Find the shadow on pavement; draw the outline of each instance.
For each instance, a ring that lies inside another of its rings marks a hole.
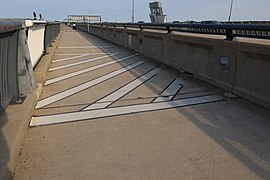
[[[11,178],[10,176],[12,175],[9,169],[8,168],[8,163],[10,159],[10,153],[9,148],[6,141],[6,137],[4,136],[3,129],[8,120],[7,114],[4,112],[3,112],[0,117],[0,179],[7,179]]]
[[[206,106],[196,106],[178,109],[178,111],[199,128],[213,140],[222,147],[234,157],[244,164],[248,168],[254,172],[263,179],[270,179],[270,118],[270,112],[253,104],[251,106],[246,100],[240,99],[235,100],[229,100],[222,102],[217,106],[215,103],[209,104]],[[261,112],[259,113],[253,113],[255,112]]]
[[[263,179],[270,179],[270,111],[247,101],[241,98],[237,99],[228,99],[216,105],[216,103],[212,103],[205,105],[185,107],[186,108],[177,108],[178,112],[186,117],[192,123],[206,134],[219,145],[232,155],[233,157],[237,159],[249,169]],[[110,43],[97,37],[81,31],[78,31],[83,37],[95,45],[99,46]],[[99,49],[106,53],[110,53],[110,50],[106,51]],[[150,89],[156,92],[154,88],[151,85]],[[128,72],[132,73],[134,72],[130,71]],[[114,45],[119,47],[118,45]]]

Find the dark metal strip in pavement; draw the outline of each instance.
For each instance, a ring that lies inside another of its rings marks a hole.
[[[127,94],[138,87],[139,86],[154,76],[159,72],[162,70],[159,68],[155,68],[144,75],[136,79],[119,89],[113,93],[107,96],[93,104],[83,109],[84,110],[90,110],[100,108],[105,108],[111,104],[115,101]],[[100,104],[101,103],[103,104]]]
[[[174,96],[183,86],[182,83],[183,83],[180,79],[176,79],[161,93],[162,94],[160,95],[164,97],[159,97],[157,98],[152,102],[159,102],[168,101],[172,100]],[[175,94],[173,95],[171,94]]]

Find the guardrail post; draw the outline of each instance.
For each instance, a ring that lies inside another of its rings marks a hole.
[[[228,29],[224,30],[226,31],[226,40],[231,40],[229,41],[233,40],[234,37],[232,29]]]
[[[166,29],[168,33],[168,34],[172,32],[171,31],[170,26],[166,25]]]
[[[141,23],[139,26],[141,32],[143,29]]]

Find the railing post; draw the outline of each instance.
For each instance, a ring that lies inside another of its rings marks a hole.
[[[141,32],[143,29],[141,23],[139,26]]]
[[[170,32],[171,34],[171,30],[169,25],[166,25],[166,29],[169,35]]]
[[[234,37],[232,29],[225,29],[226,33],[226,40],[228,40],[232,41]]]

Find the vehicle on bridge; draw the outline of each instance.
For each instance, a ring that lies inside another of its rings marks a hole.
[[[221,22],[213,20],[208,20],[204,21],[201,21],[201,24],[223,24]]]
[[[76,24],[74,24],[76,23],[72,24],[72,28],[75,29],[76,29]]]

